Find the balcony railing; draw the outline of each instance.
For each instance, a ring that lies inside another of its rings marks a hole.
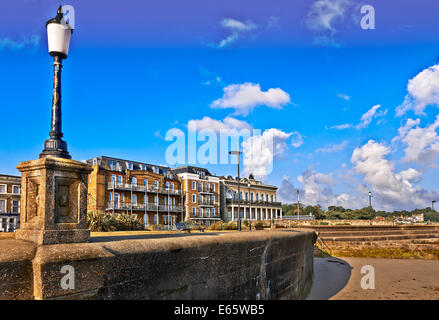
[[[196,190],[200,193],[215,193],[215,189],[211,187],[202,187],[204,188],[199,188]]]
[[[143,204],[120,203],[114,202],[108,202],[106,210],[131,210],[131,209],[135,211],[145,211],[176,212],[182,212],[183,208],[182,206],[167,205],[149,204],[151,203]]]
[[[162,188],[151,186],[139,185],[131,184],[117,183],[119,182],[109,181],[107,189],[109,190],[113,189],[120,190],[132,190],[136,192],[140,192],[157,193],[175,195],[181,195],[181,190],[178,189]]]
[[[195,214],[197,215],[192,215],[191,218],[196,219],[213,219],[220,220],[220,217],[216,215],[211,215],[207,214],[203,215],[204,214]]]
[[[211,207],[215,206],[215,202],[213,201],[209,201],[203,200],[205,201],[199,201],[198,205],[201,206],[213,206]]]
[[[263,201],[255,201],[241,200],[239,204],[244,205],[249,206],[247,205],[254,206],[266,206],[281,207],[283,203],[279,202]],[[238,204],[238,200],[226,199],[226,203],[229,204],[239,205]]]

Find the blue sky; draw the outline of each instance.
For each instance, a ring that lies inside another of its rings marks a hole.
[[[367,205],[367,191],[373,191],[375,208],[391,210],[426,207],[439,198],[438,179],[439,138],[437,134],[439,95],[439,72],[433,67],[438,63],[439,45],[437,38],[439,22],[434,15],[439,6],[434,0],[408,1],[309,0],[305,1],[131,1],[69,1],[75,9],[75,28],[62,76],[63,132],[73,158],[79,160],[105,155],[166,165],[165,152],[170,143],[162,138],[173,127],[186,131],[189,121],[221,127],[238,126],[273,131],[279,147],[273,161],[273,172],[263,177],[264,181],[280,186],[279,195],[283,201],[295,201],[295,190],[299,187],[305,204],[340,205],[354,208]],[[0,102],[4,138],[0,140],[0,173],[18,174],[15,166],[22,161],[37,158],[48,135],[50,119],[52,76],[51,58],[48,54],[45,21],[54,16],[58,1],[19,1],[0,3]],[[372,5],[375,10],[375,29],[363,30],[360,25],[362,5]],[[208,169],[219,175],[235,174],[236,165],[208,165]],[[224,95],[228,88],[234,97]],[[213,101],[219,101],[219,107],[213,108]]]

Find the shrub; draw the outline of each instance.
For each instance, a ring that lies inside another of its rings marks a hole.
[[[216,221],[213,225],[212,223],[208,228],[208,230],[222,230],[223,228],[223,222],[219,221],[217,223]]]
[[[255,229],[258,230],[263,230],[264,226],[264,223],[261,221],[256,221],[255,224]]]
[[[98,232],[124,231],[137,230],[143,230],[143,224],[137,220],[136,216],[128,214],[117,214],[113,215],[109,213],[92,211],[87,212],[87,223],[88,227],[91,231]]]

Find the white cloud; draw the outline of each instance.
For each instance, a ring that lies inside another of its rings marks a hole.
[[[436,162],[439,157],[439,137],[436,130],[439,128],[439,114],[434,123],[425,128],[419,127],[420,119],[415,120],[411,119],[408,119],[405,125],[398,129],[399,135],[392,140],[392,142],[399,141],[406,145],[403,161],[419,163],[429,166],[437,166]]]
[[[401,116],[409,110],[413,110],[415,114],[422,115],[425,109],[428,105],[435,105],[439,108],[439,63],[424,70],[408,81],[407,90],[408,94],[406,96],[402,104],[396,108],[396,112],[397,116]]]
[[[258,26],[250,20],[248,20],[245,22],[230,18],[226,18],[221,21],[221,26],[232,31],[232,33],[224,39],[220,41],[218,47],[221,48],[225,47],[239,39],[242,35],[258,28]]]
[[[16,41],[8,37],[2,38],[0,38],[0,51],[7,49],[15,51],[16,50],[29,49],[33,52],[37,47],[38,49],[40,37],[37,35],[33,35],[29,37],[22,37],[21,40]]]
[[[348,141],[346,140],[345,140],[339,144],[335,144],[331,146],[323,148],[320,148],[316,149],[316,152],[329,153],[336,152],[344,150],[344,148],[348,145]]]
[[[187,123],[189,128],[196,128],[197,131],[204,130],[212,130],[219,134],[221,130],[222,131],[226,132],[234,129],[238,130],[245,129],[251,130],[253,128],[245,121],[239,120],[235,118],[231,117],[227,117],[222,120],[217,120],[206,116],[201,119],[197,120],[191,120]]]
[[[336,97],[338,97],[347,101],[351,100],[350,99],[350,96],[345,94],[340,93],[336,95],[338,96]]]
[[[265,176],[271,173],[273,168],[273,158],[282,156],[286,154],[288,150],[287,140],[294,134],[292,133],[287,133],[281,130],[274,128],[263,131],[262,135],[255,135],[250,137],[242,143],[244,168],[244,172],[248,174],[252,173],[257,176]]]
[[[343,124],[339,125],[335,125],[328,128],[331,129],[342,130],[347,129],[352,127],[352,124]],[[327,127],[326,129],[328,129]]]
[[[221,21],[221,24],[224,28],[228,28],[232,30],[241,31],[250,31],[256,29],[257,29],[257,25],[252,22],[251,20],[247,20],[246,22],[242,22],[238,20],[230,18],[226,18]]]
[[[384,117],[387,113],[387,109],[383,110],[385,111],[377,112],[377,110],[382,106],[378,104],[374,106],[365,113],[362,116],[360,122],[356,127],[356,129],[360,129],[367,128],[374,118]]]
[[[313,166],[310,166],[302,175],[298,177],[298,181],[302,186],[300,189],[300,202],[306,206],[309,205],[320,205],[325,209],[329,206],[333,205],[338,206],[342,206],[346,208],[350,208],[355,207],[357,203],[356,198],[346,193],[342,193],[338,195],[334,193],[333,188],[336,183],[332,173],[327,174],[316,172]],[[297,195],[296,191],[298,188],[293,185],[288,176],[284,176],[278,192],[279,197],[282,201],[291,203],[293,202],[297,202]]]
[[[303,145],[303,138],[299,132],[295,131],[291,133],[292,136],[291,141],[291,145],[295,148],[297,148]]]
[[[383,144],[370,140],[367,144],[355,149],[352,155],[351,160],[356,171],[364,176],[364,180],[370,187],[377,202],[383,209],[390,210],[403,207],[407,209],[412,208],[424,208],[430,202],[433,197],[438,197],[437,193],[428,192],[418,188],[413,184],[421,180],[421,172],[412,168],[403,171],[395,172],[394,163],[385,158],[390,153],[390,149]]]
[[[329,31],[334,32],[336,31],[335,24],[343,20],[346,11],[349,4],[349,0],[318,0],[313,3],[309,12],[308,13],[306,23],[308,27],[312,30],[319,31]]]
[[[256,106],[267,106],[276,109],[280,109],[285,105],[291,102],[289,94],[279,88],[271,88],[266,91],[262,91],[259,84],[249,83],[244,83],[240,84],[232,84],[223,88],[224,93],[222,98],[215,100],[211,105],[212,108],[235,108],[235,114],[239,114],[245,116],[249,114]]]

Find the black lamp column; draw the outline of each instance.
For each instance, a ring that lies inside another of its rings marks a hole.
[[[50,138],[45,141],[44,148],[43,152],[40,154],[40,158],[50,156],[72,159],[67,150],[67,143],[62,139],[63,135],[62,130],[62,121],[61,98],[61,76],[62,60],[60,56],[54,56],[54,64],[53,62],[54,70],[53,90],[52,111],[51,130],[49,134]]]
[[[67,150],[67,143],[63,140],[62,125],[61,96],[61,77],[62,59],[67,58],[70,37],[73,31],[69,24],[65,23],[62,7],[59,6],[56,17],[47,21],[46,26],[48,37],[49,53],[54,59],[54,69],[53,92],[52,109],[51,130],[49,134],[50,138],[45,141],[44,149],[40,155],[40,158],[51,156],[69,159],[72,159]]]

